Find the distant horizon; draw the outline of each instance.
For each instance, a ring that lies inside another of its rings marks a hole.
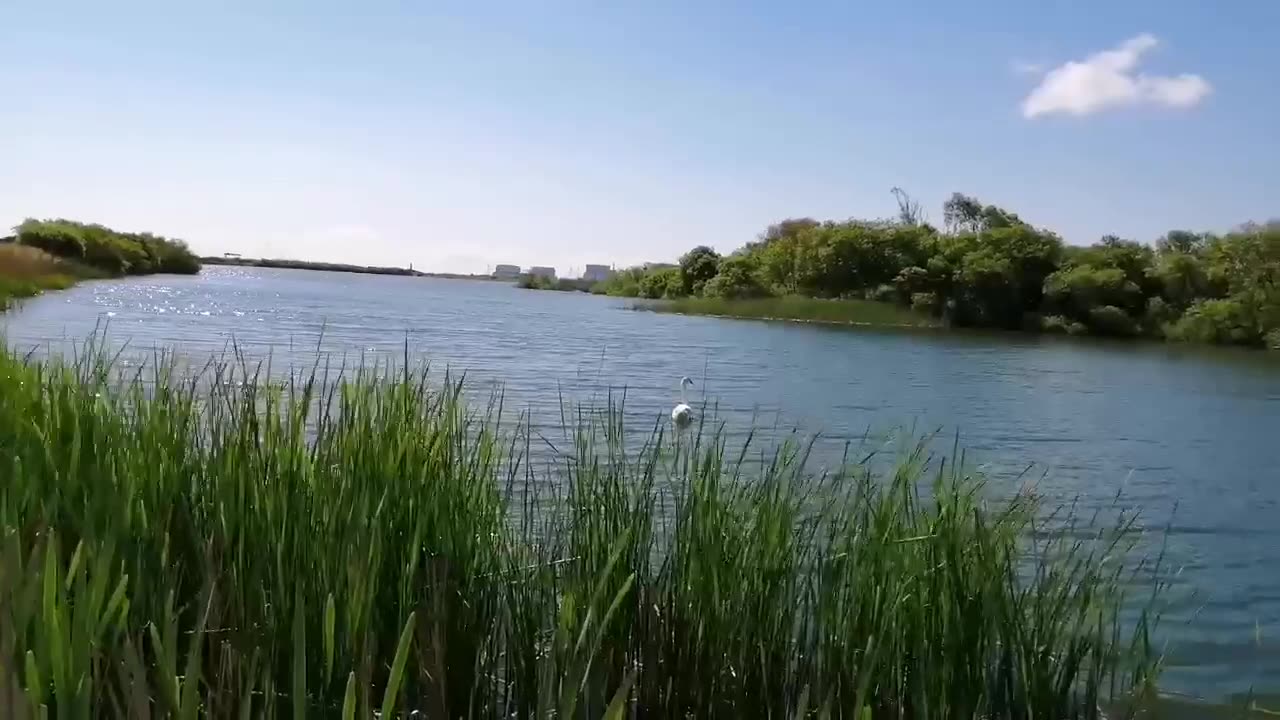
[[[513,2],[455,8],[369,2],[358,9],[283,3],[177,7],[146,0],[120,7],[74,0],[56,7],[26,4],[4,9],[0,90],[11,101],[0,114],[0,223],[57,216],[184,239],[201,255],[246,255],[475,274],[502,263],[563,268],[672,260],[698,244],[729,253],[788,216],[830,219],[892,217],[891,187],[904,187],[937,223],[944,200],[955,191],[1007,209],[1079,246],[1109,234],[1150,243],[1171,229],[1219,232],[1279,215],[1280,145],[1273,140],[1278,100],[1260,92],[1280,62],[1280,46],[1259,36],[1256,29],[1280,26],[1280,3],[1239,3],[1228,13],[1188,0],[1043,6],[991,0],[959,6],[932,0],[904,9],[813,0],[786,6],[760,2],[565,8],[561,13]]]
[[[518,265],[514,263],[496,263],[487,267],[485,271],[464,273],[456,272],[424,270],[411,263],[402,265],[376,265],[356,263],[335,262],[305,258],[285,257],[271,257],[248,255],[231,251],[219,253],[198,253],[201,260],[211,261],[215,260],[222,261],[230,260],[247,261],[292,262],[323,265],[342,265],[371,268],[386,267],[415,270],[428,274],[473,275],[477,276],[494,275],[501,266],[513,267],[522,272],[527,272],[537,268],[549,268],[556,272],[558,277],[580,277],[586,272],[588,267],[603,267],[612,271],[622,269],[615,265],[604,263],[586,263],[581,266],[570,266],[566,271],[568,275],[560,274],[560,268],[535,264],[525,265]],[[640,264],[647,265],[661,264],[658,260]]]
[[[298,256],[249,254],[230,250],[210,252],[191,244],[192,248],[201,259],[235,257],[244,260],[261,260],[358,266],[363,267],[386,267],[417,270],[425,274],[471,275],[478,276],[493,275],[499,265],[512,265],[525,272],[534,267],[550,267],[555,270],[557,277],[578,278],[584,273],[587,265],[601,265],[615,271],[633,267],[678,263],[679,256],[663,259],[652,259],[626,264],[607,262],[587,262],[563,267],[538,263],[494,262],[476,270],[445,270],[423,267],[413,261],[398,263],[371,263]],[[1253,218],[1240,221],[1223,228],[1169,228],[1168,230],[1187,230],[1198,233],[1225,234],[1250,223],[1280,223],[1280,218],[1273,217]],[[150,232],[177,240],[188,241],[184,238],[153,229],[117,228],[113,229],[129,232]],[[752,238],[732,248],[712,248],[722,254],[728,254],[760,238],[760,233]],[[1153,246],[1165,233],[1153,238],[1121,238]],[[1088,245],[1101,240],[1105,235],[1085,242],[1074,243],[1066,238],[1062,239],[1069,245]],[[846,218],[840,221],[851,220],[881,221],[892,219],[886,216],[878,218]],[[87,222],[97,222],[92,220],[80,218],[65,218]],[[21,220],[8,227],[14,230]],[[700,243],[695,243],[681,252],[691,249]],[[1042,228],[1052,232],[1054,228]]]

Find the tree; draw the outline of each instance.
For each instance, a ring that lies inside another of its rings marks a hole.
[[[1160,295],[1167,304],[1179,312],[1183,312],[1194,302],[1200,298],[1220,296],[1221,292],[1210,282],[1204,261],[1198,255],[1186,252],[1166,251],[1158,254],[1148,275],[1160,285]]]
[[[1197,253],[1203,250],[1210,238],[1209,234],[1200,234],[1184,230],[1172,230],[1156,241],[1156,246],[1159,253]]]
[[[971,247],[959,258],[958,273],[953,277],[960,285],[952,290],[957,312],[956,320],[963,324],[988,325],[1012,329],[1022,327],[1025,315],[1039,310],[1043,296],[1045,279],[1057,269],[1062,253],[1062,241],[1053,234],[1038,231],[1024,223],[981,233],[958,247]]]
[[[890,191],[894,196],[898,206],[898,222],[904,225],[915,226],[923,224],[923,212],[919,202],[912,199],[906,191],[899,187],[894,186]]]
[[[1124,272],[1117,268],[1102,268],[1086,265],[1079,265],[1060,269],[1045,279],[1045,311],[1067,316],[1077,320],[1086,320],[1093,309],[1100,306],[1110,306],[1128,308],[1146,306],[1138,287],[1126,278]]]
[[[993,205],[984,205],[976,198],[954,192],[944,204],[944,226],[948,232],[953,234],[966,232],[977,233],[989,230],[1013,227],[1026,224],[1016,214]]]
[[[703,291],[705,296],[729,299],[760,297],[768,294],[758,275],[758,264],[753,256],[745,254],[734,254],[721,260],[718,274],[706,284]]]
[[[982,229],[982,205],[977,199],[955,192],[944,204],[944,227],[948,233],[977,232]]]
[[[683,296],[683,281],[679,270],[675,268],[664,268],[650,272],[642,277],[638,285],[638,290],[640,297],[651,299],[657,299]]]
[[[817,220],[807,217],[785,219],[775,224],[769,226],[759,239],[762,244],[767,244],[781,239],[793,237],[808,229],[817,227],[821,225]]]
[[[701,294],[706,283],[716,276],[721,256],[708,246],[697,246],[681,257],[679,264],[679,270],[683,283],[684,292],[688,294],[697,295]]]
[[[164,238],[147,233],[122,233],[98,224],[89,224],[62,219],[52,220],[27,219],[17,229],[17,242],[39,248],[53,255],[71,259],[111,275],[135,275],[162,272],[194,274],[200,270],[199,260],[183,242]]]

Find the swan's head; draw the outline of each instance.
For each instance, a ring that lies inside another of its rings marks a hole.
[[[679,382],[682,389],[686,386],[693,387],[694,383],[688,376],[681,377]]]

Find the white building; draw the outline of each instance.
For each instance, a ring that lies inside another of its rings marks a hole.
[[[607,280],[612,276],[613,272],[610,266],[594,264],[587,264],[582,275],[582,280],[593,282],[601,282]]]
[[[533,266],[528,269],[527,273],[531,276],[538,277],[543,277],[551,279],[556,279],[556,271],[554,267],[538,266]]]
[[[519,266],[506,264],[500,264],[495,267],[493,274],[494,278],[500,280],[517,280],[521,274],[521,270]]]

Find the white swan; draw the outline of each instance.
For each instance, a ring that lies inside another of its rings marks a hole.
[[[693,387],[693,381],[686,376],[680,378],[680,394],[681,402],[674,407],[671,412],[671,418],[673,422],[677,427],[682,428],[689,425],[693,416],[693,411],[685,396],[685,385]]]

